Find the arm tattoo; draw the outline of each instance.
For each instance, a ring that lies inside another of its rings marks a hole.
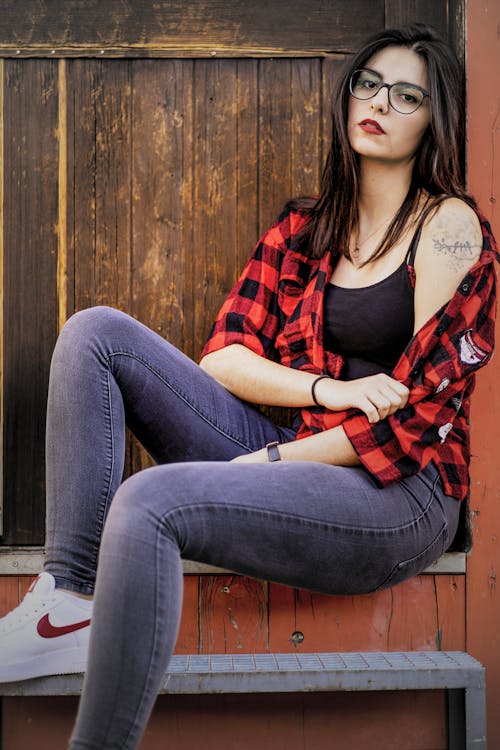
[[[435,229],[435,233],[432,239],[435,252],[443,257],[454,271],[458,273],[462,271],[464,267],[473,265],[477,260],[481,252],[481,245],[477,243],[478,237],[475,222],[468,217],[460,217],[452,218],[438,217]],[[450,232],[450,221],[453,221],[453,228]]]
[[[472,245],[468,240],[464,241],[456,241],[453,243],[446,242],[445,237],[433,239],[434,247],[437,252],[451,256],[454,259],[458,261],[472,261],[476,259],[480,248],[476,245]]]

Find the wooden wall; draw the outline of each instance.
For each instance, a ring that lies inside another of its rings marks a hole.
[[[44,535],[44,438],[45,404],[50,356],[58,330],[73,311],[97,304],[116,305],[147,323],[192,357],[197,357],[215,315],[261,231],[278,215],[287,197],[316,191],[328,139],[330,92],[342,60],[369,34],[385,26],[418,19],[432,22],[451,39],[462,57],[464,32],[462,0],[409,2],[386,0],[254,2],[131,2],[15,2],[4,1],[0,18],[0,73],[3,213],[0,230],[3,288],[2,414],[3,464],[3,544],[43,544]],[[144,466],[147,458],[131,443],[128,472]]]
[[[367,596],[349,597],[329,597],[236,576],[190,576],[185,576],[185,591],[182,621],[176,648],[177,653],[239,653],[375,650],[465,650],[465,576],[422,575],[392,589]],[[209,750],[289,750],[349,748],[367,750],[443,750],[447,747],[445,694],[433,691],[421,693],[279,695],[275,696],[160,696],[140,750],[188,750],[201,745]],[[64,747],[76,713],[76,698],[3,698],[2,750],[22,750],[35,746],[40,750]],[[33,580],[27,577],[0,577],[0,616],[14,606]]]
[[[499,503],[500,495],[500,402],[498,385],[500,381],[500,362],[498,351],[500,344],[500,330],[497,321],[497,354],[492,363],[478,379],[478,386],[473,398],[471,421],[472,425],[471,505],[474,529],[474,545],[467,568],[466,626],[467,630],[467,650],[486,665],[488,709],[488,740],[490,748],[500,748],[500,716],[498,710],[500,699],[500,592],[498,582],[500,571]],[[469,0],[467,12],[468,151],[467,156],[468,186],[491,220],[496,239],[500,239],[500,36],[500,0]]]
[[[292,194],[315,192],[328,139],[330,91],[342,61],[372,31],[413,20],[430,21],[446,34],[464,59],[464,0],[318,0],[277,2],[196,0],[192,2],[90,0],[86,3],[3,0],[0,20],[0,145],[3,155],[0,177],[0,247],[3,306],[1,370],[3,461],[4,545],[44,543],[44,413],[50,355],[58,330],[72,311],[100,303],[118,306],[149,324],[192,357],[197,357],[214,315],[257,238]],[[177,648],[179,652],[466,648],[468,627],[477,654],[490,661],[497,688],[499,668],[487,647],[492,631],[474,620],[477,601],[489,601],[488,617],[497,615],[493,579],[495,547],[484,525],[479,540],[489,553],[477,560],[476,599],[461,575],[421,576],[392,590],[367,597],[323,597],[246,579],[227,576],[187,576],[183,622]],[[286,699],[181,699],[171,706],[161,699],[145,739],[144,750],[163,748],[170,731],[177,750],[196,745],[202,732],[206,748],[270,748],[383,747],[387,750],[435,750],[446,747],[443,695],[299,697]],[[36,742],[38,748],[61,746],[74,718],[75,702],[8,699],[3,708],[3,750],[18,750]],[[28,585],[28,578],[0,577],[0,615],[14,605]],[[494,523],[495,477],[493,473],[473,498],[475,515],[486,501],[488,530]],[[143,467],[147,459],[131,441],[127,471]],[[492,418],[484,395],[475,424]],[[491,450],[478,441],[479,459],[491,460]],[[493,735],[498,727],[494,708],[489,717]],[[484,476],[483,464],[477,464],[477,486]]]

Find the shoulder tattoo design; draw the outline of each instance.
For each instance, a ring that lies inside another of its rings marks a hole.
[[[458,271],[466,264],[470,266],[478,259],[481,251],[481,245],[476,242],[477,232],[471,217],[462,217],[454,222],[453,231],[451,231],[448,225],[443,221],[439,221],[432,239],[435,252],[446,257],[453,269]]]

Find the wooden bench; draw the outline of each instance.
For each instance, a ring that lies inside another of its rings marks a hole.
[[[485,679],[483,666],[467,654],[459,651],[426,651],[412,652],[301,653],[275,654],[174,655],[160,692],[175,694],[230,694],[356,691],[447,690],[448,747],[452,750],[486,749],[485,696]],[[0,685],[0,696],[78,696],[82,687],[82,675],[65,675]],[[43,548],[4,548],[0,552],[0,573],[4,575],[33,575],[43,568]],[[465,575],[466,557],[464,553],[447,553],[425,572],[431,574],[448,574]],[[221,569],[184,561],[184,573],[199,575],[224,573]]]
[[[460,652],[418,652],[310,653],[291,654],[173,655],[160,692],[172,694],[251,693],[424,690],[446,690],[448,698],[448,745],[450,750],[486,750],[486,738],[485,670],[481,664],[466,653]],[[39,696],[78,695],[82,688],[83,675],[64,675],[0,684],[0,696]]]

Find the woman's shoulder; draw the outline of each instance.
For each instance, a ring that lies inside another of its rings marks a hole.
[[[415,287],[415,320],[417,329],[421,328],[441,307],[453,298],[460,284],[479,259],[483,248],[483,237],[479,219],[474,209],[465,201],[455,198],[449,198],[439,203],[424,223],[415,261],[416,282]]]
[[[421,246],[418,255],[423,266],[427,260],[434,268],[439,267],[444,272],[452,269],[456,272],[460,271],[464,273],[479,259],[483,244],[483,234],[480,215],[476,208],[463,199],[453,196],[441,200],[425,221],[422,229]]]

